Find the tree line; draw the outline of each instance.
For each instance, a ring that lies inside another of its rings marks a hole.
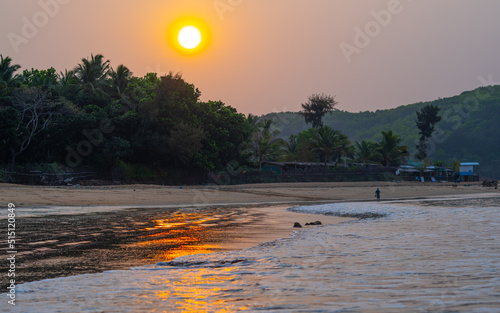
[[[347,136],[341,132],[323,124],[323,117],[335,110],[336,101],[334,96],[323,94],[314,94],[308,98],[307,102],[302,104],[301,114],[307,124],[311,124],[312,127],[297,134],[290,135],[287,141],[279,137],[279,130],[271,130],[272,120],[264,120],[258,124],[258,130],[254,134],[253,145],[254,160],[261,165],[263,161],[272,161],[323,162],[325,166],[330,162],[338,164],[346,163],[347,160],[363,164],[372,163],[378,163],[386,167],[397,166],[410,157],[409,146],[401,144],[402,138],[391,130],[381,132],[382,138],[379,142],[363,140],[352,143]],[[438,106],[428,105],[417,111],[416,125],[421,135],[415,156],[420,161],[427,161],[427,141],[432,135],[436,124],[440,121],[439,110]]]
[[[0,167],[11,171],[35,169],[68,172],[87,169],[112,177],[143,179],[169,177],[180,180],[185,176],[207,177],[208,173],[235,168],[261,168],[264,161],[334,162],[341,164],[351,160],[362,163],[375,162],[387,167],[399,165],[409,154],[407,146],[401,144],[401,137],[389,130],[381,132],[382,140],[377,142],[363,140],[352,143],[346,135],[322,123],[323,116],[333,110],[336,104],[334,97],[326,95],[312,95],[303,106],[302,116],[313,127],[283,140],[272,121],[240,113],[234,108],[219,101],[200,101],[201,92],[193,85],[185,81],[179,73],[172,73],[159,77],[153,72],[137,78],[124,64],[114,68],[100,53],[83,59],[72,69],[58,73],[53,67],[45,70],[26,69],[19,73],[20,65],[14,64],[11,58],[0,55]],[[422,132],[422,140],[428,139],[428,130]]]
[[[30,69],[17,74],[20,67],[8,57],[0,56],[0,162],[4,168],[17,169],[30,165],[57,164],[61,169],[70,170],[87,168],[111,175],[116,170],[125,171],[129,175],[167,175],[205,172],[222,168],[230,161],[244,162],[241,146],[251,135],[251,128],[245,116],[220,101],[200,101],[200,92],[194,85],[186,82],[181,75],[172,73],[161,77],[151,72],[142,77],[136,77],[124,64],[112,69],[109,61],[101,55],[90,55],[72,69],[58,73],[52,68],[45,70]]]

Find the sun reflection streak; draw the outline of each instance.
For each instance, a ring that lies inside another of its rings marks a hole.
[[[139,251],[146,254],[148,263],[167,262],[188,255],[212,253],[222,248],[216,244],[206,244],[208,238],[213,238],[214,226],[226,226],[234,217],[230,214],[217,212],[203,213],[189,213],[180,211],[169,215],[151,220],[151,223],[141,230],[141,235],[136,237],[137,241],[124,245],[124,248]],[[243,306],[234,295],[239,288],[234,267],[206,268],[198,267],[184,269],[180,279],[172,279],[166,275],[156,279],[152,283],[157,291],[151,294],[141,295],[139,302],[151,303],[162,302],[176,305],[176,311],[189,312],[230,312],[247,310],[248,308]]]
[[[184,312],[233,312],[237,310],[246,310],[247,308],[231,297],[231,285],[236,281],[235,268],[227,267],[220,268],[189,268],[185,269],[180,280],[172,280],[168,277],[154,281],[153,284],[159,286],[166,286],[163,289],[145,297],[140,301],[153,302],[163,301],[175,304],[177,310]],[[148,228],[147,233],[140,237],[141,241],[131,244],[132,248],[151,249],[154,253],[153,260],[158,261],[169,261],[187,255],[212,253],[220,248],[216,244],[204,244],[204,239],[213,231],[210,226],[223,224],[228,217],[224,214],[216,216],[205,214],[178,212],[168,218],[154,220],[154,226]]]
[[[227,296],[232,291],[226,287],[231,284],[236,280],[235,268],[197,268],[195,269],[186,269],[183,274],[181,280],[173,281],[167,279],[155,282],[157,284],[169,285],[165,290],[158,291],[153,294],[151,301],[165,301],[174,302],[177,309],[183,312],[233,312],[239,310],[247,310],[248,308],[244,306],[235,305],[235,299]]]
[[[165,218],[155,219],[151,221],[153,224],[141,229],[142,235],[137,237],[137,241],[127,244],[121,246],[127,249],[137,250],[148,255],[144,258],[150,263],[155,262],[169,261],[175,258],[187,255],[212,253],[220,248],[216,245],[209,245],[203,243],[206,238],[210,236],[210,227],[214,225],[220,225],[217,223],[226,219],[226,215],[219,215],[216,217],[209,213],[198,213],[176,212]]]

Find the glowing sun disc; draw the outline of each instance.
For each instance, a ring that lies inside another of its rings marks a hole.
[[[179,31],[178,36],[178,41],[181,46],[186,49],[193,49],[199,46],[202,40],[202,36],[200,30],[197,28],[193,26],[185,26]]]

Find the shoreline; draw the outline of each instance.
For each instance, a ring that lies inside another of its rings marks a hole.
[[[24,273],[19,283],[44,279],[90,273],[153,264],[159,261],[168,261],[183,255],[239,250],[256,246],[262,243],[288,237],[295,231],[315,227],[293,228],[293,223],[298,221],[301,225],[319,220],[325,225],[355,220],[350,218],[290,212],[286,209],[293,206],[345,202],[378,202],[372,198],[376,186],[382,189],[382,202],[421,201],[427,199],[443,200],[449,198],[477,197],[500,194],[496,190],[475,185],[460,186],[456,188],[443,184],[402,184],[382,182],[363,182],[359,183],[309,183],[198,187],[171,187],[140,185],[83,188],[23,186],[0,184],[0,203],[14,202],[17,206],[18,222],[19,273]],[[39,211],[31,216],[22,210]],[[0,284],[3,288],[6,275],[2,275]],[[6,223],[6,219],[1,218],[0,223]],[[65,205],[71,200],[72,206]]]

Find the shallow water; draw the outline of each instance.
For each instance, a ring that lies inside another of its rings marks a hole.
[[[240,251],[181,257],[171,262],[160,262],[153,266],[39,281],[18,286],[18,302],[11,312],[230,312],[239,310],[285,312],[500,312],[500,197],[484,198],[435,202],[381,203],[348,203],[294,208],[295,211],[335,214],[382,213],[387,216],[376,219],[366,219],[303,230],[288,238]]]

